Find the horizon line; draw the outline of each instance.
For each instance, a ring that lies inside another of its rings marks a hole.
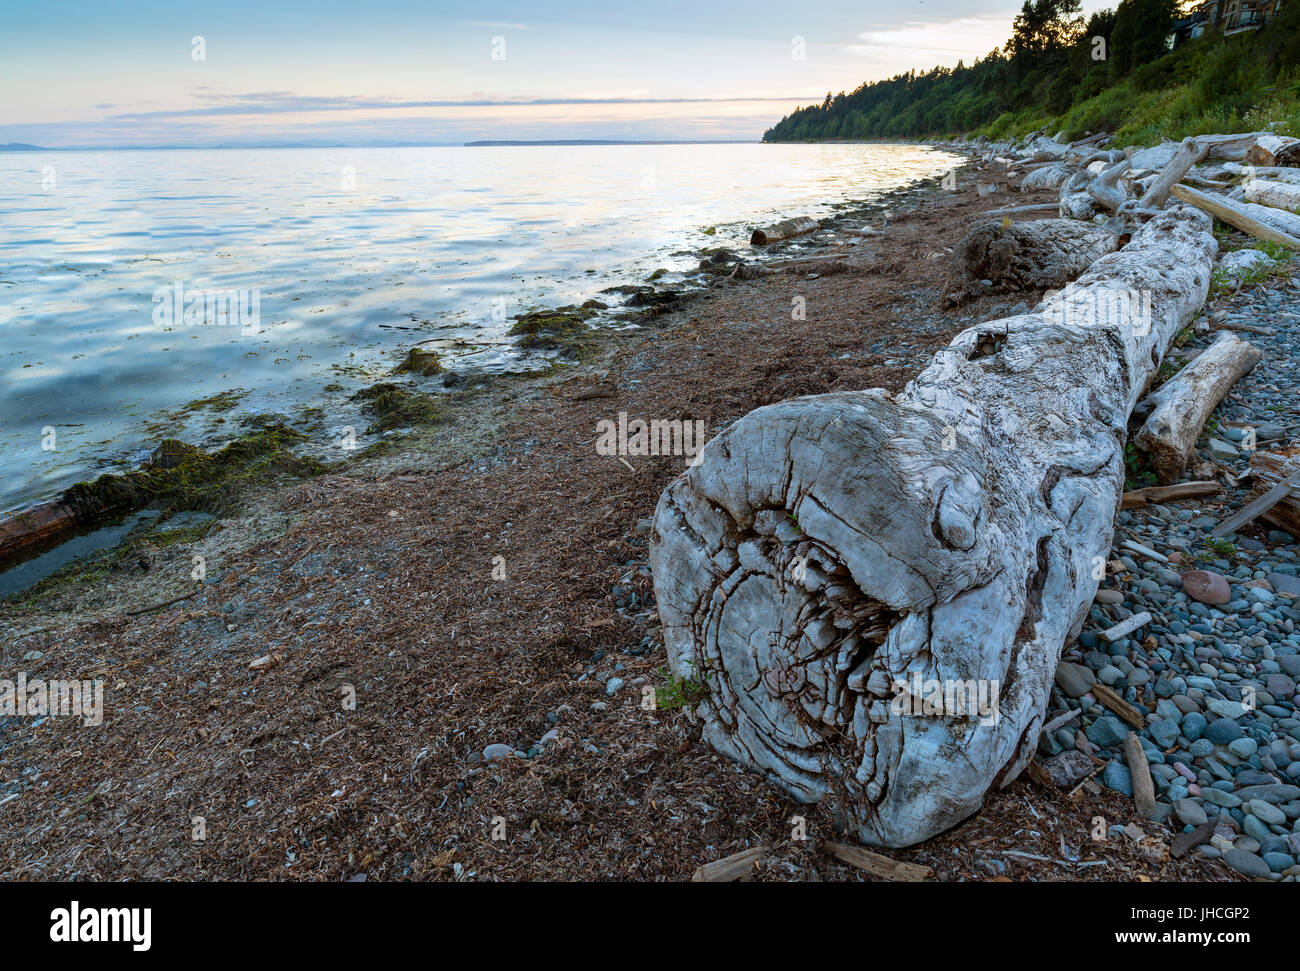
[[[0,153],[18,154],[32,152],[93,151],[142,151],[282,149],[448,147],[500,147],[649,145],[704,144],[763,144],[761,139],[558,139],[483,139],[471,141],[398,141],[376,140],[368,142],[338,142],[326,140],[306,140],[290,142],[263,142],[204,144],[133,144],[47,146],[24,143],[9,143],[0,145]]]

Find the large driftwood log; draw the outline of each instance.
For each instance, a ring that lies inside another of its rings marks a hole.
[[[1262,359],[1261,351],[1232,333],[1224,332],[1205,350],[1148,398],[1155,405],[1134,439],[1138,447],[1150,453],[1158,481],[1167,485],[1175,482],[1185,467],[1206,420],[1235,383]]]
[[[1259,166],[1294,166],[1300,163],[1300,140],[1287,136],[1272,134],[1261,134],[1247,152],[1244,160],[1249,164]]]
[[[1068,150],[1069,146],[1043,136],[1038,136],[1020,153],[1026,160],[1037,161],[1055,160],[1063,158]]]
[[[1068,180],[1071,174],[1070,168],[1062,163],[1054,162],[1027,174],[1021,184],[1022,191],[1056,190]]]
[[[1143,195],[1138,204],[1140,208],[1149,208],[1158,209],[1166,202],[1173,186],[1183,180],[1195,165],[1205,157],[1209,150],[1208,145],[1187,137],[1182,143],[1170,162],[1164,167],[1159,176]]]
[[[820,228],[820,223],[816,220],[806,217],[796,217],[778,223],[772,226],[756,228],[752,233],[750,241],[752,245],[764,245],[810,233]]]
[[[1195,135],[1198,142],[1206,146],[1208,158],[1236,161],[1245,160],[1251,147],[1257,144],[1260,138],[1269,134],[1265,132]]]
[[[655,513],[650,559],[671,669],[707,692],[697,709],[705,739],[720,753],[760,771],[802,802],[831,800],[846,826],[867,843],[901,846],[924,840],[976,812],[989,788],[1013,780],[1033,757],[1063,644],[1080,629],[1097,590],[1093,560],[1108,553],[1124,478],[1122,449],[1128,415],[1175,334],[1190,321],[1206,297],[1216,245],[1206,218],[1190,207],[1172,207],[1141,228],[1124,250],[1102,257],[1070,290],[1029,313],[966,329],[898,396],[874,389],[798,398],[751,412],[707,444],[695,465],[666,489]],[[933,687],[954,697],[937,712],[915,708],[898,686],[936,701]],[[969,699],[981,689],[997,692],[996,714],[983,717]],[[1151,297],[1146,302],[1115,299],[1134,292]]]
[[[1261,239],[1300,249],[1300,217],[1280,210],[1247,202],[1234,201],[1216,194],[1204,193],[1183,185],[1174,185],[1170,193],[1181,201],[1193,205],[1242,231]]]
[[[1004,292],[1062,287],[1076,278],[1101,256],[1118,248],[1117,236],[1105,228],[1065,219],[1048,219],[1009,224],[996,218],[975,222],[954,248],[951,276],[944,296],[948,303],[959,303],[987,292]]]
[[[1300,184],[1258,179],[1253,179],[1244,184],[1244,199],[1248,202],[1285,210],[1293,214],[1300,206]]]
[[[1160,145],[1134,150],[1130,156],[1134,171],[1146,172],[1163,170],[1177,153],[1179,149],[1179,143],[1171,141],[1164,141]]]

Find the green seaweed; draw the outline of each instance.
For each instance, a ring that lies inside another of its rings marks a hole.
[[[512,336],[518,337],[518,346],[524,349],[558,352],[561,356],[582,359],[590,353],[589,346],[594,331],[585,323],[606,306],[598,301],[588,301],[580,307],[571,305],[553,309],[534,311],[518,316],[508,332]]]
[[[376,434],[394,429],[439,423],[444,417],[444,408],[431,397],[390,382],[381,382],[356,392],[352,399],[365,402],[362,409],[364,413],[375,416],[376,420],[367,428],[367,434]]]
[[[395,373],[419,373],[427,377],[435,375],[445,370],[437,352],[416,346],[411,348],[403,362],[395,369]]]
[[[319,462],[294,455],[290,449],[306,436],[282,424],[271,423],[234,440],[212,455],[177,439],[164,439],[141,469],[123,474],[104,474],[91,481],[77,483],[65,491],[61,500],[75,508],[81,521],[92,521],[114,514],[154,504],[166,514],[183,510],[200,510],[219,515],[233,505],[244,488],[273,474],[314,475],[325,469]]]

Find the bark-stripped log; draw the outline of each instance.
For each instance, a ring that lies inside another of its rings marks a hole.
[[[1134,438],[1138,447],[1150,453],[1158,480],[1165,485],[1175,482],[1185,467],[1206,420],[1235,383],[1261,360],[1262,352],[1230,332],[1222,332],[1217,340],[1147,399],[1155,406]]]
[[[1102,170],[1090,184],[1087,191],[1100,207],[1114,213],[1128,200],[1128,194],[1119,184],[1119,180],[1129,169],[1131,165],[1130,160],[1124,159]]]
[[[1193,205],[1242,231],[1261,239],[1274,242],[1293,248],[1300,249],[1300,217],[1277,209],[1247,202],[1234,201],[1220,195],[1200,192],[1183,185],[1174,185],[1170,193],[1181,201]]]
[[[1021,184],[1022,191],[1056,190],[1068,180],[1071,174],[1070,167],[1060,163],[1052,163],[1026,175]]]
[[[1195,136],[1196,140],[1207,147],[1209,158],[1237,161],[1245,160],[1249,149],[1256,144],[1261,137],[1269,134],[1264,132],[1220,134],[1201,135]]]
[[[656,508],[650,560],[671,669],[708,692],[697,708],[706,741],[724,755],[761,772],[802,802],[832,800],[846,826],[868,843],[904,846],[928,838],[976,812],[989,788],[1012,780],[1033,756],[1063,644],[1079,631],[1097,589],[1093,561],[1108,554],[1124,476],[1122,452],[1128,415],[1171,340],[1204,303],[1216,246],[1206,218],[1189,207],[1173,207],[1139,230],[1124,250],[1103,257],[1062,297],[1025,314],[968,328],[896,397],[876,389],[803,397],[752,411],[706,445],[695,466],[668,487]],[[914,675],[923,687],[997,687],[996,717],[984,719],[966,706],[940,714],[915,714],[889,699],[900,681],[915,691]],[[1150,295],[1146,302],[1116,298],[1133,291]]]
[[[1191,170],[1193,166],[1203,159],[1208,152],[1208,146],[1188,137],[1181,144],[1178,150],[1170,161],[1163,169],[1158,177],[1143,195],[1138,204],[1142,208],[1159,208],[1166,202],[1173,186],[1181,181]]]
[[[820,228],[820,223],[816,220],[806,217],[796,217],[778,223],[772,226],[756,228],[752,233],[750,241],[752,245],[765,245],[770,243],[788,239],[812,232]]]
[[[1226,163],[1223,167],[1225,175],[1241,176],[1295,184],[1300,182],[1300,168],[1260,167],[1245,166],[1237,163]]]
[[[945,301],[955,304],[988,292],[1005,292],[1062,287],[1075,279],[1101,256],[1118,249],[1118,237],[1108,229],[1071,220],[1047,219],[1008,224],[996,218],[974,223],[954,248],[950,278],[945,294]]]
[[[1247,152],[1245,159],[1247,164],[1259,166],[1294,166],[1300,163],[1300,140],[1287,136],[1272,134],[1261,134]]]
[[[1285,210],[1293,214],[1300,206],[1300,184],[1269,180],[1253,179],[1244,184],[1244,199],[1248,202]]]

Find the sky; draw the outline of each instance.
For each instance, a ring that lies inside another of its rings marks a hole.
[[[1019,5],[1011,0],[751,0],[729,3],[677,0],[595,2],[415,0],[233,0],[196,3],[183,0],[5,0],[0,20],[0,143],[19,142],[51,147],[197,146],[283,141],[458,143],[485,139],[755,139],[796,106],[900,72],[973,61],[1004,42]],[[1112,3],[1084,0],[1085,14]]]

